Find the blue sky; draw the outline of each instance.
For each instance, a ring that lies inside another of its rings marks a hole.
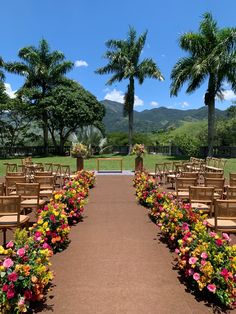
[[[121,0],[117,1],[111,0],[42,0],[38,1],[30,0],[10,0],[1,2],[1,26],[0,30],[1,46],[0,54],[5,61],[16,61],[19,48],[31,45],[37,46],[40,39],[45,38],[49,43],[52,50],[59,50],[63,52],[68,60],[75,62],[76,66],[67,76],[79,82],[100,100],[105,98],[122,102],[122,96],[126,89],[127,81],[109,86],[105,86],[109,76],[101,76],[94,73],[97,68],[105,65],[106,61],[103,57],[106,49],[105,42],[109,39],[125,39],[130,25],[134,26],[139,35],[147,29],[149,34],[141,57],[151,57],[158,65],[165,78],[164,82],[149,79],[141,85],[136,84],[136,98],[135,109],[139,111],[162,106],[179,109],[201,108],[204,104],[203,99],[206,84],[192,95],[186,95],[184,86],[177,97],[170,97],[169,92],[171,70],[176,61],[185,54],[178,46],[178,39],[181,34],[188,31],[197,31],[203,12],[210,11],[218,22],[219,27],[235,27],[236,0],[202,0],[196,1],[178,0],[147,0],[143,1],[137,0]],[[21,85],[24,79],[16,75],[6,74],[6,85],[9,92],[17,90]],[[226,86],[225,101],[216,103],[217,108],[224,109],[231,105],[231,101],[236,98],[229,86]]]

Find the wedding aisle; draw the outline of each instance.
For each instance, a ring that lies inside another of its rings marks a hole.
[[[136,203],[132,181],[132,176],[106,176],[97,176],[97,186],[90,191],[89,202],[85,209],[84,216],[84,221],[73,227],[70,234],[71,242],[68,248],[64,252],[55,255],[52,259],[53,269],[56,273],[54,285],[48,295],[46,308],[41,309],[42,313],[71,314],[129,314],[202,313],[213,313],[212,309],[197,301],[194,296],[186,292],[186,286],[180,283],[177,271],[173,270],[174,260],[168,248],[157,239],[157,227],[148,219],[146,209]]]

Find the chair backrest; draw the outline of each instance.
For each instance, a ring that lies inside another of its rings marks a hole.
[[[176,191],[183,190],[188,190],[190,186],[196,186],[197,184],[197,178],[191,178],[181,177],[177,177],[176,180]]]
[[[156,163],[155,166],[155,175],[163,176],[162,175],[164,174],[165,168],[165,164],[163,163]]]
[[[53,175],[57,176],[61,176],[61,164],[53,163]]]
[[[52,173],[53,169],[53,163],[44,163],[44,171],[51,171]]]
[[[35,174],[37,176],[52,176],[52,171],[36,171]]]
[[[218,171],[220,172],[216,171],[218,172],[205,172],[204,174],[204,178],[223,178],[224,174],[223,171]]]
[[[189,189],[189,197],[190,201],[196,200],[200,202],[201,201],[205,201],[207,200],[213,202],[214,198],[214,192],[215,188],[214,187],[210,187],[194,186],[190,186]]]
[[[24,173],[22,172],[7,172],[6,176],[9,176],[7,177],[12,176],[22,176],[20,177],[24,176]]]
[[[16,192],[17,194],[22,196],[22,198],[34,198],[39,197],[40,189],[40,184],[38,183],[16,183]]]
[[[16,183],[25,183],[26,181],[26,177],[24,176],[6,176],[5,179],[6,191],[6,195],[7,195],[11,194],[9,193],[15,190],[16,188]]]
[[[70,175],[70,166],[68,165],[61,165],[61,174],[65,177],[69,177]]]
[[[17,164],[15,163],[4,163],[4,164],[6,167],[6,173],[9,172],[16,172],[17,170]]]
[[[0,196],[0,216],[3,215],[17,215],[16,225],[20,223],[20,210],[21,196],[19,195],[15,195],[17,196]]]
[[[230,186],[236,186],[236,173],[229,173],[229,182]]]
[[[180,177],[193,178],[198,178],[198,173],[196,172],[190,172],[186,171],[188,172],[181,172]]]
[[[226,199],[231,200],[229,199],[233,200],[236,200],[236,186],[227,186],[226,191]]]
[[[205,186],[211,186],[215,187],[216,192],[218,190],[222,190],[222,192],[223,192],[225,180],[224,178],[205,178]]]
[[[5,184],[4,183],[0,183],[0,196],[4,196],[5,194]]]
[[[53,176],[36,176],[35,174],[34,179],[34,180],[36,183],[40,183],[41,187],[42,189],[42,187],[47,188],[54,189],[55,181],[55,177]]]
[[[217,219],[236,219],[236,200],[215,200],[214,204],[215,208],[215,217],[217,217]]]

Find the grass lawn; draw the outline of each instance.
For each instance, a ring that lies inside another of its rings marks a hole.
[[[128,156],[114,155],[109,154],[103,155],[90,158],[85,160],[84,163],[85,169],[90,170],[97,170],[97,160],[96,162],[97,157],[101,158],[102,157],[118,157],[123,158],[123,170],[134,170],[135,157],[134,155]],[[182,160],[179,158],[171,156],[157,155],[145,155],[144,160],[144,166],[146,170],[154,171],[155,163],[175,161]],[[68,156],[54,156],[50,157],[45,157],[33,158],[33,162],[41,162],[43,163],[48,162],[59,163],[67,165],[70,165],[72,171],[76,171],[76,159]],[[100,161],[100,170],[116,170],[120,169],[120,163],[117,161]],[[227,161],[225,168],[225,177],[227,178],[229,172],[236,172],[236,158],[232,158]],[[5,169],[4,162],[21,164],[21,158],[16,159],[12,158],[10,159],[0,159],[0,176],[5,175]]]

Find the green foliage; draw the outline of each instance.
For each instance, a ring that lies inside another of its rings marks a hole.
[[[114,132],[107,135],[109,145],[120,146],[124,146],[128,145],[128,137],[127,133],[123,132]],[[138,144],[143,144],[147,146],[150,145],[155,145],[150,137],[150,134],[140,133],[135,133],[133,136],[133,142],[134,142]]]

